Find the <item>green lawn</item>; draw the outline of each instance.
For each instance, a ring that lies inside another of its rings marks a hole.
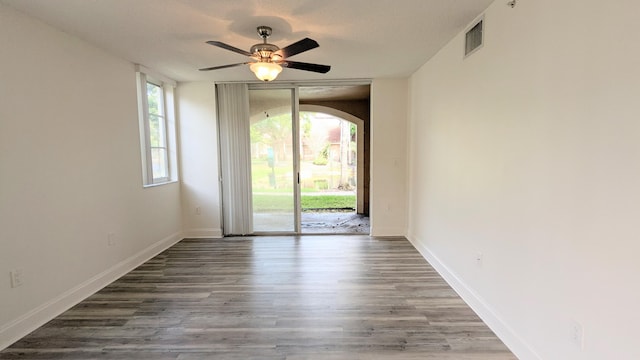
[[[291,186],[293,181],[292,175],[292,168],[289,166],[277,166],[273,169],[267,165],[266,160],[258,160],[254,159],[252,162],[252,184],[254,191],[260,193],[253,196],[253,203],[254,211],[258,212],[283,211],[293,211],[293,199]],[[318,189],[314,187],[301,187],[301,205],[303,210],[314,209],[355,209],[356,205],[356,199],[355,195],[323,195],[313,196],[304,194],[310,192],[316,192]],[[274,189],[271,178],[270,177],[274,177],[276,186]]]
[[[344,196],[336,195],[324,195],[312,196],[303,194],[301,197],[301,206],[303,210],[314,209],[355,209],[356,199],[355,195],[348,195]],[[283,210],[293,210],[293,200],[292,196],[279,195],[275,193],[273,194],[258,194],[253,196],[253,203],[254,211],[261,212]]]
[[[355,210],[356,202],[356,195],[322,195],[318,196],[302,195],[301,198],[301,206],[303,210],[308,209],[342,209],[347,208]]]

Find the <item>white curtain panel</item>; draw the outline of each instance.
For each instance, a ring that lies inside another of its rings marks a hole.
[[[220,153],[221,158],[223,229],[225,235],[244,235],[253,233],[253,221],[251,175],[249,96],[247,84],[216,84],[218,111]]]

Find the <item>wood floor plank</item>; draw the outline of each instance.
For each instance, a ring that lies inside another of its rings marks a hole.
[[[366,236],[302,236],[298,237],[243,237],[219,239],[186,239],[155,257],[0,353],[0,359],[144,359],[177,360],[219,359],[410,359],[502,360],[517,359],[405,239],[373,238]]]

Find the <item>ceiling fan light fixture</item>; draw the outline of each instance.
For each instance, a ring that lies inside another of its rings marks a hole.
[[[276,78],[282,70],[281,66],[275,63],[271,62],[257,62],[250,64],[250,69],[255,75],[259,80],[267,82],[275,80]]]

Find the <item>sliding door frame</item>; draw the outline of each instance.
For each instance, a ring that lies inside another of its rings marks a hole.
[[[267,83],[261,82],[217,82],[214,84],[235,83],[244,83],[248,85],[248,90],[267,90],[290,89],[292,92],[292,133],[293,145],[294,197],[294,221],[295,227],[293,232],[286,231],[278,232],[253,232],[253,235],[301,235],[301,202],[300,179],[300,110],[299,91],[300,87],[327,86],[372,85],[372,79],[354,79],[352,80],[335,80],[317,81],[271,82]],[[219,157],[218,161],[219,169],[221,165],[220,148],[220,140],[218,139],[218,150]],[[222,201],[222,193],[223,189],[220,185],[219,190],[220,192],[219,197]],[[220,214],[223,215],[222,206],[224,206],[221,200],[220,205]],[[224,223],[221,218],[221,227],[225,227]],[[220,176],[219,183],[221,186],[222,179]],[[218,128],[218,136],[220,134]],[[224,228],[222,232],[224,235]]]
[[[293,148],[294,160],[294,188],[295,230],[296,234],[301,234],[301,199],[300,176],[300,146],[301,142],[300,138],[299,95],[299,89],[296,85],[293,89],[293,102],[292,106],[293,112],[292,116],[293,120],[292,129],[293,133],[292,136],[294,144]]]
[[[290,90],[292,131],[292,145],[293,179],[294,219],[294,231],[254,231],[253,235],[296,235],[301,233],[301,220],[300,177],[300,173],[299,122],[299,92],[298,87],[293,85],[271,86],[266,87],[261,84],[249,84],[248,89],[249,91]]]

